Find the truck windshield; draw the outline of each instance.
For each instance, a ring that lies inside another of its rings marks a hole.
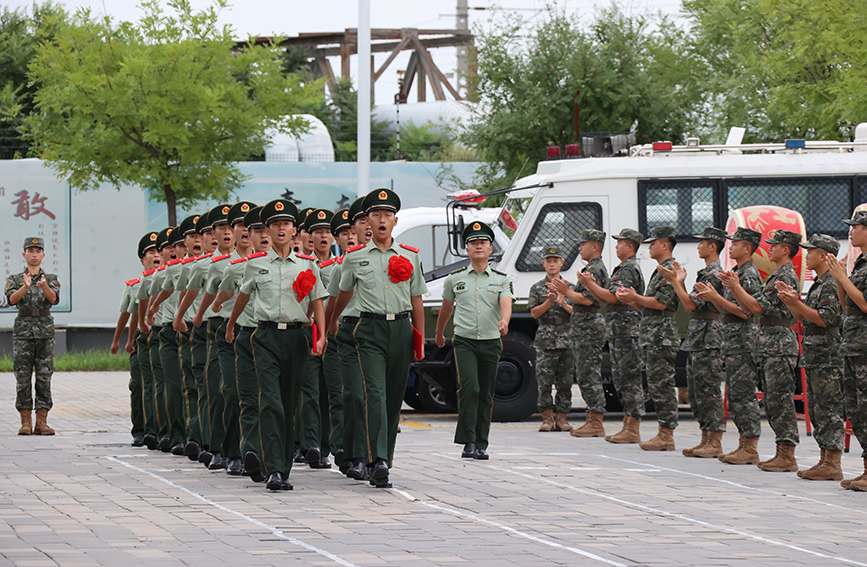
[[[509,194],[504,204],[498,219],[498,224],[501,230],[511,239],[520,224],[537,190],[535,187],[534,189],[515,190]]]

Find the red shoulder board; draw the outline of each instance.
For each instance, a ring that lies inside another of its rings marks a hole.
[[[338,258],[337,259],[338,264],[342,264],[345,258],[345,255]]]
[[[347,254],[348,253],[360,250],[366,247],[366,244],[359,244],[351,247],[346,250]]]
[[[206,259],[211,257],[212,255],[213,257],[213,252],[210,253],[196,257],[196,260]]]
[[[127,286],[132,286],[140,282],[141,280],[141,278],[134,278],[136,279],[132,279],[125,282]]]
[[[230,262],[230,264],[234,265],[240,263],[245,262],[247,261],[247,257],[245,257],[241,258],[235,259]]]
[[[167,265],[162,265],[155,270],[158,271],[162,271],[166,269]]]
[[[196,261],[199,257],[189,257],[181,260],[181,263],[185,265],[192,262]],[[171,261],[168,265],[172,265]]]
[[[421,249],[404,244],[402,244],[398,245],[403,248],[411,251],[415,253],[418,253]]]
[[[183,262],[183,260],[181,259],[173,259],[175,260],[171,260],[165,265],[168,266],[173,266]],[[157,269],[161,269],[165,267],[164,265]]]
[[[319,267],[322,268],[329,266],[336,263],[339,263],[339,261],[336,257],[326,261],[319,264]]]
[[[266,256],[268,252],[262,251],[261,252],[253,253],[247,256],[246,259],[252,259]]]
[[[315,261],[315,258],[312,256],[310,256],[302,254],[296,254],[296,257],[308,260],[312,260]]]
[[[212,258],[211,260],[212,262],[216,262],[229,258],[231,254],[226,254],[218,256]]]
[[[151,269],[143,272],[143,276],[149,276],[153,274],[158,270],[156,269]]]

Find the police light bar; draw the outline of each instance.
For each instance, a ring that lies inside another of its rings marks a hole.
[[[559,160],[561,156],[561,150],[559,146],[548,146],[546,150],[546,160]]]
[[[572,159],[580,157],[580,146],[577,144],[569,144],[565,146],[566,159]]]
[[[652,145],[652,149],[655,151],[668,151],[672,150],[673,146],[672,142],[667,141],[665,142],[654,142]]]
[[[807,146],[804,139],[787,139],[785,142],[785,147],[788,149],[803,149]]]
[[[485,201],[486,197],[481,195],[478,191],[474,189],[459,191],[449,195],[449,199],[453,201],[461,201],[461,204],[478,204]]]

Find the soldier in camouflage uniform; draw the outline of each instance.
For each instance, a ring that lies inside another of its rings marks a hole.
[[[770,472],[793,472],[798,470],[794,452],[799,440],[799,435],[793,397],[795,385],[795,372],[798,355],[798,343],[796,333],[790,328],[793,322],[789,310],[779,297],[776,285],[778,281],[800,291],[800,284],[790,260],[798,253],[802,235],[790,231],[778,230],[764,241],[770,244],[769,258],[777,267],[765,283],[761,292],[756,298],[751,295],[739,284],[739,279],[729,272],[720,273],[720,278],[724,285],[731,290],[739,304],[746,310],[759,314],[758,354],[763,372],[764,403],[769,422],[776,435],[776,453],[774,458],[758,463],[760,469]]]
[[[602,287],[608,286],[608,273],[601,256],[604,245],[605,233],[599,230],[583,230],[579,240],[579,252],[586,265],[577,275],[578,280],[572,290],[564,280],[555,280],[552,284],[558,292],[564,294],[573,304],[571,323],[573,346],[573,355],[576,371],[576,378],[587,406],[586,423],[571,431],[570,435],[578,437],[605,437],[603,421],[605,407],[605,398],[602,383],[602,359],[606,336],[605,318],[602,314],[600,301],[589,292],[585,282],[593,281]]]
[[[843,325],[840,351],[844,358],[844,372],[843,387],[847,417],[862,448],[862,457],[864,464],[864,473],[860,476],[842,481],[841,485],[851,490],[867,491],[867,257],[862,253],[856,260],[851,275],[847,277],[845,266],[832,256],[828,258],[829,269],[833,278],[837,283],[841,301],[845,301],[846,316]],[[850,226],[850,243],[853,248],[867,249],[867,211],[856,211],[851,220],[843,221]]]
[[[45,273],[40,266],[45,256],[43,238],[31,237],[24,240],[23,253],[26,265],[25,271],[8,276],[5,288],[5,295],[9,304],[17,307],[18,311],[13,327],[13,369],[17,385],[16,407],[22,420],[18,435],[54,435],[55,431],[47,425],[47,415],[52,406],[50,383],[53,372],[54,324],[50,311],[51,306],[59,302],[60,283],[56,275]],[[31,377],[35,370],[36,397],[35,401],[36,425],[32,427],[32,411],[34,406]]]
[[[683,450],[684,457],[715,458],[723,454],[721,441],[725,428],[725,412],[720,387],[723,375],[723,368],[721,352],[722,342],[722,326],[718,309],[712,303],[700,300],[695,291],[689,293],[684,285],[686,272],[676,261],[670,269],[660,266],[658,270],[674,287],[679,298],[690,316],[686,339],[680,348],[687,353],[687,379],[690,406],[702,432],[701,442],[697,446]],[[713,286],[719,293],[723,287],[717,275],[721,270],[719,255],[725,245],[725,230],[710,227],[694,237],[699,239],[698,248],[699,257],[705,261],[705,267],[697,272],[695,282]]]
[[[813,436],[822,451],[819,463],[809,469],[797,471],[798,477],[810,480],[842,480],[841,458],[844,447],[843,397],[842,390],[843,361],[839,354],[840,330],[842,323],[842,307],[835,282],[828,269],[827,260],[829,254],[835,256],[839,250],[839,241],[828,235],[814,234],[807,243],[801,243],[801,247],[807,250],[805,259],[807,269],[814,270],[816,277],[803,303],[797,290],[781,282],[776,284],[779,295],[795,317],[803,323],[802,363],[806,371],[810,417],[814,427]]]
[[[553,246],[547,249],[542,263],[547,277],[532,285],[529,292],[527,307],[532,316],[540,322],[533,341],[536,354],[536,378],[539,390],[538,399],[538,410],[542,413],[543,423],[538,430],[543,432],[572,430],[566,419],[572,405],[571,387],[573,383],[574,367],[572,352],[572,340],[569,319],[572,312],[572,303],[565,295],[554,290],[550,283],[561,278],[560,272],[564,263],[559,247]],[[556,398],[552,400],[551,391],[552,387],[556,387]]]
[[[668,283],[656,269],[648,282],[645,296],[640,296],[636,291],[620,287],[616,295],[621,301],[642,308],[641,345],[644,349],[649,393],[655,405],[659,427],[657,436],[650,440],[639,444],[642,449],[650,451],[675,450],[674,431],[678,424],[677,398],[675,392],[675,363],[680,340],[674,318],[679,302],[673,286]],[[658,264],[670,269],[673,263],[672,252],[676,244],[674,227],[664,226],[652,229],[648,238],[650,255]]]

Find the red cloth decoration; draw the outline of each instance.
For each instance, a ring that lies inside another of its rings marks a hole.
[[[390,278],[393,283],[397,283],[409,280],[413,271],[413,266],[411,261],[407,258],[400,255],[390,257],[388,271]]]
[[[296,292],[299,303],[307,296],[314,286],[316,282],[316,277],[311,269],[308,269],[298,274],[293,284],[293,290]]]

